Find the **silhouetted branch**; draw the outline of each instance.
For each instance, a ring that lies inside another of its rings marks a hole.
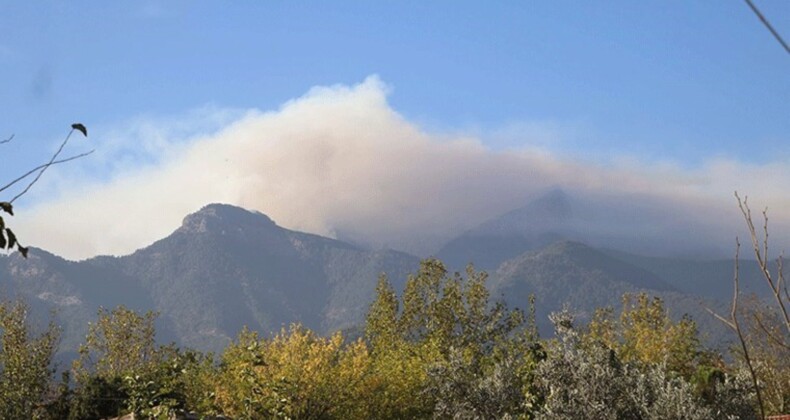
[[[751,0],[744,0],[747,4],[763,24],[780,44],[784,48],[786,52],[790,54],[790,45],[788,45],[782,37],[757,7]]]
[[[59,156],[68,142],[75,129],[87,137],[87,129],[82,123],[75,123],[71,125],[71,129],[57,150],[51,157],[48,162],[33,169],[0,188],[0,192],[4,191],[18,182],[35,173],[35,178],[20,192],[9,201],[0,201],[0,210],[12,216],[13,216],[13,202],[27,193],[34,184],[37,183],[45,171],[52,165],[67,162],[92,154],[94,150],[67,158],[58,160]],[[6,226],[4,219],[0,216],[0,250],[12,250],[15,246],[25,259],[28,255],[28,248],[21,245],[15,234],[10,228]],[[14,136],[12,135],[4,140],[0,141],[0,143],[9,143]]]
[[[49,165],[50,166],[71,161],[91,154],[96,151],[91,149],[91,151],[83,153],[63,159],[40,165],[30,170],[4,186],[0,187],[0,192],[3,191],[29,176],[35,172]]]
[[[3,140],[0,140],[0,144],[9,143],[14,137],[14,133],[7,138]]]
[[[58,149],[53,155],[48,163],[42,166],[35,178],[26,186],[24,190],[19,193],[8,202],[12,203],[22,196],[27,193],[32,186],[36,183],[47,169],[52,166],[54,162],[62,151],[65,146],[68,142],[75,129],[78,129],[74,123],[71,129],[63,141]]]

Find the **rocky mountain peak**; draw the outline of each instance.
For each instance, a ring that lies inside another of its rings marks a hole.
[[[229,230],[267,230],[277,227],[274,221],[264,214],[254,211],[249,211],[242,208],[226,204],[213,203],[205,206],[197,212],[187,215],[183,220],[180,231],[190,233],[222,232]]]

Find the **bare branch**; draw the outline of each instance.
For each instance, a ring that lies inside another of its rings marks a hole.
[[[91,151],[83,153],[59,160],[54,161],[50,163],[43,164],[36,167],[7,184],[1,187],[0,188],[0,192],[3,191],[29,176],[35,172],[45,167],[67,162],[84,157],[93,153],[96,150],[91,150]]]
[[[729,327],[734,330],[736,329],[735,325],[730,321],[717,313],[708,307],[703,305],[703,309],[704,309],[713,316],[720,321]]]
[[[3,140],[0,140],[0,144],[3,144],[8,143],[14,138],[14,134],[11,134],[9,137]]]
[[[790,293],[788,293],[787,282],[784,276],[783,271],[783,254],[781,254],[777,260],[778,280],[777,284],[779,289],[784,291],[784,298],[790,303]]]
[[[764,406],[756,372],[750,357],[745,339],[742,332],[737,315],[737,307],[739,291],[739,258],[740,242],[736,236],[736,248],[734,270],[734,291],[731,312],[731,321],[734,327],[740,342],[746,364],[749,370],[755,390],[762,419],[766,418]]]
[[[779,272],[780,280],[775,281],[770,272],[768,265],[768,239],[767,226],[768,220],[767,213],[767,209],[763,212],[764,222],[763,228],[764,234],[762,247],[751,217],[751,212],[747,202],[748,196],[741,200],[737,192],[735,192],[739,207],[745,219],[749,231],[758,265],[766,281],[774,296],[784,318],[786,330],[790,333],[790,315],[784,302],[788,296],[786,290],[784,299],[782,293],[783,274],[780,268]]]
[[[732,302],[731,309],[731,317],[737,328],[737,305],[739,293],[739,260],[740,242],[738,237],[736,237],[736,249],[734,263],[734,289]]]
[[[763,226],[763,230],[764,234],[763,239],[763,254],[765,259],[768,260],[768,235],[769,237],[768,230],[768,224],[767,207],[762,212],[764,221]]]
[[[766,335],[768,337],[773,341],[780,346],[790,350],[790,346],[782,340],[774,335],[762,322],[757,314],[752,314],[753,317],[757,323],[757,324],[763,331]]]
[[[43,174],[53,163],[57,158],[69,140],[75,129],[76,128],[72,128],[56,152],[54,153],[49,162],[42,167],[36,176],[25,188],[25,189],[18,194],[9,201],[12,203],[17,199],[26,194],[29,190],[40,178]]]

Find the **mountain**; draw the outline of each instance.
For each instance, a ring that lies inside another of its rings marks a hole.
[[[596,308],[612,307],[617,314],[622,306],[622,296],[627,293],[634,295],[642,292],[662,298],[674,319],[689,313],[707,335],[708,342],[719,345],[730,339],[728,331],[704,310],[705,305],[722,311],[723,306],[721,302],[682,292],[676,287],[653,273],[629,262],[614,257],[605,252],[577,242],[561,241],[537,251],[530,251],[505,262],[493,273],[491,286],[494,294],[510,304],[523,308],[532,293],[536,299],[536,319],[542,334],[552,334],[548,315],[567,306],[582,320],[589,320]]]
[[[65,328],[61,348],[64,353],[73,352],[84,339],[89,322],[94,320],[98,307],[111,308],[121,304],[139,311],[156,310],[160,315],[156,329],[161,340],[203,350],[221,350],[244,326],[268,334],[296,321],[320,333],[358,329],[374,296],[376,281],[381,273],[387,273],[396,290],[402,290],[407,275],[418,270],[418,257],[387,250],[372,251],[342,241],[282,228],[264,214],[215,203],[185,217],[181,226],[170,235],[127,256],[102,256],[79,262],[68,261],[40,249],[31,249],[28,260],[16,254],[0,257],[0,297],[20,296],[29,302],[39,321],[47,322],[49,311],[55,309],[55,321]],[[462,267],[467,257],[491,273],[489,285],[494,298],[504,299],[510,306],[525,309],[530,294],[535,294],[539,325],[548,333],[548,314],[567,304],[583,318],[589,317],[594,309],[605,305],[620,309],[622,294],[644,292],[664,298],[673,315],[691,314],[717,343],[723,335],[721,326],[704,312],[702,303],[721,309],[731,294],[732,262],[727,260],[697,260],[686,258],[646,256],[559,238],[582,236],[592,241],[603,238],[595,229],[579,230],[580,222],[593,218],[578,215],[578,201],[558,190],[522,208],[490,221],[446,249],[450,269]],[[764,289],[753,261],[742,262],[744,291]]]
[[[88,323],[95,320],[97,310],[100,306],[111,308],[121,304],[139,311],[151,310],[154,306],[149,293],[135,280],[118,272],[84,262],[76,262],[68,261],[40,249],[30,247],[29,256],[26,260],[17,253],[0,257],[0,295],[2,300],[22,298],[31,306],[31,314],[38,327],[43,327],[50,319],[50,314],[54,315],[55,322],[63,328],[61,347],[62,352],[73,353],[84,339],[87,332]],[[159,322],[157,329],[164,339],[173,338],[164,322]]]
[[[493,269],[506,260],[516,257],[526,251],[538,249],[557,241],[573,236],[567,225],[574,215],[569,197],[562,190],[556,189],[521,208],[517,209],[485,222],[445,244],[437,253],[437,257],[452,267],[461,268],[471,262],[481,269]]]
[[[709,258],[715,255],[727,255],[709,240],[713,236],[706,225],[690,221],[678,209],[649,197],[598,194],[594,195],[572,194],[560,189],[554,189],[538,197],[521,207],[487,221],[449,241],[435,255],[457,270],[472,261],[481,269],[494,270],[503,262],[527,251],[540,249],[552,243],[562,240],[578,241],[592,246],[651,256],[671,257],[684,256]]]
[[[680,292],[685,294],[723,301],[729,301],[732,297],[733,289],[734,263],[733,259],[703,259],[677,258],[642,256],[620,251],[603,249],[602,252],[614,258],[620,259],[649,272],[670,285]],[[739,262],[739,291],[745,295],[755,295],[761,298],[771,298],[770,290],[766,284],[759,266],[755,260],[742,258]]]
[[[164,339],[172,339],[183,345],[204,350],[220,350],[245,326],[263,332],[275,331],[295,321],[322,333],[355,326],[362,322],[373,296],[378,275],[386,272],[397,287],[401,287],[407,275],[418,267],[418,258],[394,251],[368,251],[340,241],[282,228],[262,214],[227,205],[211,204],[185,218],[181,226],[169,236],[130,255],[118,257],[102,256],[79,262],[70,262],[40,250],[32,250],[28,261],[16,255],[0,258],[0,275],[8,286],[7,294],[24,296],[36,307],[53,307],[57,309],[57,320],[66,328],[62,347],[73,350],[84,337],[88,320],[92,320],[99,306],[111,307],[122,303],[134,309],[152,309],[161,312],[159,330]]]

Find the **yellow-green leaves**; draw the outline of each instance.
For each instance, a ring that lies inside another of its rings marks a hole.
[[[0,418],[16,419],[31,418],[42,415],[41,411],[48,395],[50,382],[52,378],[53,370],[51,365],[57,346],[60,330],[52,323],[38,336],[32,334],[27,317],[29,308],[24,302],[0,302],[0,343],[1,347],[0,352]]]
[[[372,388],[370,384],[370,359],[365,345],[360,341],[345,345],[339,333],[327,338],[321,337],[295,324],[288,330],[283,330],[271,340],[260,339],[257,334],[245,330],[224,352],[215,392],[217,405],[221,412],[232,417],[245,418],[365,418],[371,416],[369,400]]]
[[[151,311],[141,315],[121,305],[110,311],[104,308],[99,309],[97,322],[90,324],[86,343],[80,347],[80,357],[74,364],[79,377],[92,373],[104,378],[121,377],[149,370],[154,365],[159,362],[155,340],[155,331],[154,322],[157,314]]]
[[[588,343],[595,341],[615,350],[619,358],[624,362],[637,362],[645,364],[666,363],[669,369],[689,377],[696,369],[696,363],[701,353],[701,348],[695,324],[688,316],[674,322],[669,316],[661,299],[656,297],[651,299],[645,293],[636,296],[624,295],[623,306],[619,319],[615,320],[611,307],[597,310],[588,328],[588,332],[582,339]]]

